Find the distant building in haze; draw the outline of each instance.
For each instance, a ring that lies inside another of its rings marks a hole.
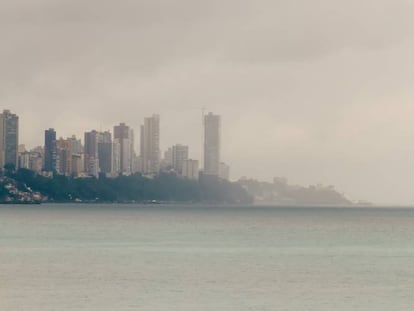
[[[29,169],[34,171],[37,173],[41,173],[44,163],[44,147],[40,146],[39,146],[30,150],[31,157],[30,155]]]
[[[40,152],[36,149],[31,150],[29,151],[21,149],[20,149],[18,157],[18,168],[23,168],[27,169],[40,173],[42,169],[43,161],[42,152]]]
[[[97,177],[99,173],[99,169],[98,146],[99,134],[95,129],[89,132],[85,132],[84,147],[84,168],[86,175],[93,176]]]
[[[18,163],[17,168],[22,168],[29,169],[29,166],[30,152],[28,152],[24,144],[20,144],[18,147]]]
[[[113,148],[112,137],[111,132],[107,131],[105,132],[99,133],[98,142],[98,149],[99,169],[100,173],[107,175],[111,174],[112,170],[113,160],[112,161],[113,155]]]
[[[181,176],[183,169],[183,165],[184,161],[188,160],[189,152],[189,148],[190,147],[178,144],[172,147],[172,167],[177,174]]]
[[[19,134],[19,117],[8,110],[4,110],[0,115],[0,170],[7,164],[12,164],[16,169],[18,166],[18,156]]]
[[[29,168],[30,164],[30,152],[24,151],[18,153],[18,168],[30,169]]]
[[[73,135],[69,138],[72,142],[72,150],[73,154],[79,155],[83,153],[83,149],[81,141],[81,139],[76,139],[78,138],[74,135]]]
[[[220,144],[221,119],[219,115],[215,115],[210,112],[210,113],[204,116],[204,174],[206,175],[219,176],[220,152],[221,142]]]
[[[167,172],[171,170],[172,168],[172,147],[169,147],[164,153],[163,157],[160,162],[160,171]]]
[[[18,163],[18,168],[22,168],[31,170],[37,173],[41,173],[43,163],[43,159],[41,153],[31,150],[32,151],[27,151],[19,152]]]
[[[226,163],[221,162],[219,166],[219,177],[224,180],[230,180],[230,169],[229,165],[225,164]]]
[[[66,140],[70,141],[71,147],[71,175],[77,177],[75,176],[80,176],[84,171],[85,164],[82,144],[81,139],[76,139],[78,138],[74,135],[73,135],[69,138]]]
[[[173,161],[172,148],[173,147],[169,147],[164,153],[164,160],[166,164],[172,166]]]
[[[184,161],[183,160],[182,173],[181,175],[186,178],[196,180],[199,178],[199,162],[196,160],[188,159]]]
[[[66,139],[60,138],[60,139],[56,141],[56,147],[57,161],[56,170],[59,174],[63,175],[70,176],[73,174],[72,163],[73,157],[72,159],[73,153],[73,142],[71,138]]]
[[[120,160],[121,157],[120,152],[120,145],[118,140],[114,139],[112,143],[112,159],[111,176],[115,177],[119,175],[121,171]]]
[[[57,159],[56,140],[56,132],[54,129],[50,128],[51,129],[45,130],[45,135],[44,156],[44,163],[43,170],[49,172],[57,171],[56,170]]]
[[[72,154],[72,175],[75,176],[79,176],[83,174],[84,170],[84,161],[83,154],[74,154],[76,153]]]
[[[133,167],[134,145],[134,134],[132,129],[124,123],[120,123],[120,124],[114,127],[114,142],[119,148],[119,173],[126,175],[130,175],[133,171]]]
[[[153,115],[152,117],[148,117],[144,119],[144,123],[141,127],[141,137],[140,148],[141,166],[142,173],[154,175],[159,173],[160,169],[160,119],[159,115]]]

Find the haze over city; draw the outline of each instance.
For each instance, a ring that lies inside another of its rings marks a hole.
[[[83,138],[83,133],[95,129],[109,130],[121,121],[138,131],[144,117],[157,113],[161,116],[161,151],[176,143],[189,145],[193,158],[202,159],[202,108],[220,114],[222,118],[222,160],[230,164],[233,179],[245,176],[266,180],[279,176],[287,177],[292,184],[332,184],[353,200],[364,199],[380,203],[414,203],[411,181],[414,169],[414,90],[414,66],[411,59],[414,54],[414,2],[401,0],[355,1],[210,1],[92,1],[3,0],[0,6],[0,34],[3,39],[0,49],[0,99],[3,108],[9,109],[20,116],[20,142],[31,148],[44,143],[44,130],[51,127],[56,129],[58,137],[76,135]]]

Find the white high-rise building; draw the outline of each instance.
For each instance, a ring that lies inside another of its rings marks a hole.
[[[210,112],[210,113],[204,116],[204,174],[206,175],[219,176],[220,153],[221,127],[221,120],[219,115],[215,115]]]
[[[159,115],[154,115],[144,119],[144,123],[141,127],[141,146],[140,150],[141,164],[142,165],[141,169],[143,174],[152,174],[150,175],[158,174],[160,170],[160,119]]]

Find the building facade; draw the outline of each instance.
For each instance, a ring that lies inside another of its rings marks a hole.
[[[141,142],[140,146],[141,168],[143,174],[155,175],[159,173],[160,169],[160,119],[159,115],[154,115],[144,119],[144,123],[141,127]]]
[[[119,173],[125,175],[130,175],[133,171],[133,166],[134,144],[134,139],[133,130],[128,126],[124,123],[120,123],[120,124],[114,127],[114,142],[119,148]]]
[[[84,141],[84,168],[86,175],[93,176],[97,177],[99,173],[99,167],[98,148],[99,134],[95,129],[89,132],[85,132]]]
[[[7,164],[13,165],[16,169],[18,166],[18,157],[19,135],[19,117],[8,110],[4,110],[0,115],[0,167],[1,169]]]
[[[56,140],[56,132],[53,128],[49,128],[51,129],[45,130],[45,135],[44,156],[44,163],[43,170],[49,172],[57,171],[56,170],[57,159]]]
[[[56,141],[56,147],[57,161],[56,170],[59,174],[63,175],[70,176],[73,174],[72,162],[73,150],[72,139],[70,138],[66,139],[60,138],[60,139]]]
[[[182,172],[182,176],[186,178],[194,180],[198,180],[199,176],[199,162],[196,160],[188,159],[184,161],[183,160]]]
[[[183,171],[183,167],[184,161],[188,160],[189,154],[189,148],[190,147],[178,144],[172,147],[172,167],[174,170],[178,175],[182,175]]]
[[[107,175],[110,175],[112,171],[112,165],[113,165],[112,161],[113,153],[112,149],[113,149],[112,137],[111,132],[107,131],[105,132],[99,133],[98,140],[98,149],[99,169],[100,173]]]
[[[219,115],[215,115],[210,112],[210,113],[204,116],[204,174],[206,175],[219,176],[220,155],[221,141],[221,119]]]

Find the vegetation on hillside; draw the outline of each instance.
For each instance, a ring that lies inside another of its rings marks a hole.
[[[22,185],[40,193],[50,201],[55,202],[148,202],[156,201],[163,202],[171,201],[180,202],[205,202],[239,204],[247,204],[253,202],[252,198],[239,184],[205,176],[198,181],[181,178],[173,174],[161,174],[153,178],[148,178],[138,174],[127,176],[120,176],[116,178],[107,178],[103,176],[99,178],[73,178],[56,174],[51,178],[45,177],[27,169],[20,169],[16,171],[6,168],[5,173],[7,177],[15,180],[18,185]]]

